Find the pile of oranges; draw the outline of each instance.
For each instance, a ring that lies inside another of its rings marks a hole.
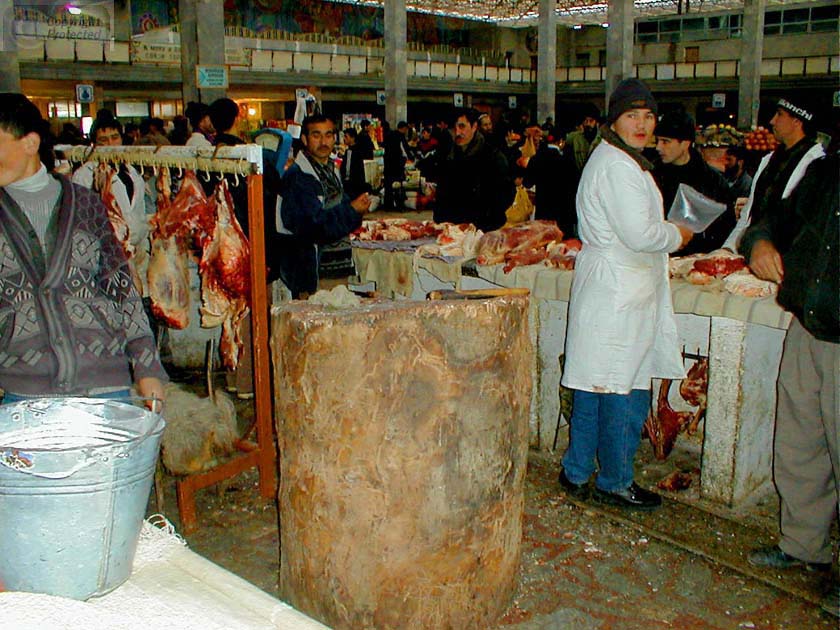
[[[754,150],[764,152],[771,151],[775,149],[778,143],[771,131],[763,127],[759,126],[754,130],[747,133],[744,138],[744,145],[747,150]]]

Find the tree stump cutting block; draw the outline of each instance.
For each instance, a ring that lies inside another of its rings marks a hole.
[[[337,629],[484,629],[492,627],[512,597],[520,554],[533,352],[528,333],[527,297],[515,296],[483,300],[423,302],[371,302],[355,308],[332,308],[293,301],[272,311],[272,351],[275,369],[276,416],[281,475],[279,494],[282,597],[295,607]]]

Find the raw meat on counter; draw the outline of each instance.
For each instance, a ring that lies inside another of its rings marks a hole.
[[[550,243],[562,241],[563,234],[554,221],[536,220],[515,225],[486,233],[479,241],[476,260],[479,265],[489,265],[505,263],[505,274],[515,266],[533,264],[543,260],[548,256],[546,248]]]
[[[417,248],[419,255],[430,257],[452,257],[466,259],[475,258],[478,244],[484,233],[471,223],[457,224],[445,222],[437,225],[442,231],[437,235],[436,244],[424,244]]]
[[[720,250],[707,254],[701,254],[684,257],[678,257],[670,259],[670,272],[672,277],[685,279],[692,284],[705,285],[710,284],[716,279],[721,279],[733,273],[746,268],[746,264],[743,257],[725,250]]]
[[[728,276],[723,279],[725,289],[730,293],[752,298],[761,298],[776,295],[778,291],[778,285],[773,282],[759,279],[744,269],[742,272],[737,272]]]
[[[548,245],[547,250],[548,254],[545,260],[545,264],[550,267],[565,270],[570,270],[574,269],[576,257],[582,246],[581,240],[572,238],[559,242],[555,242]]]
[[[350,234],[350,240],[371,241],[406,241],[424,238],[436,237],[441,233],[442,229],[439,225],[431,221],[419,221],[399,218],[389,219],[364,221],[359,229]]]

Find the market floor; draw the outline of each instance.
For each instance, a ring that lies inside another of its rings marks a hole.
[[[570,501],[559,489],[556,481],[565,433],[562,429],[556,453],[531,451],[526,479],[522,558],[516,592],[498,627],[521,630],[588,629],[634,630],[681,629],[840,629],[840,622],[818,606],[826,576],[794,570],[783,572],[757,569],[746,562],[746,552],[754,546],[775,542],[777,501],[772,495],[736,513],[702,503],[695,489],[669,495],[660,511],[639,513]],[[259,496],[256,472],[252,470],[197,494],[199,530],[185,538],[192,549],[276,597],[279,556],[277,505]],[[636,478],[649,487],[674,468],[692,472],[696,485],[697,465],[692,449],[677,449],[665,463],[653,461],[648,444],[642,446]],[[165,515],[179,527],[173,477],[166,477]],[[250,403],[236,403],[242,419],[253,413]]]

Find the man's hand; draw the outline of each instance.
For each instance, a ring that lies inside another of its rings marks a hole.
[[[152,377],[146,377],[138,380],[136,384],[137,391],[139,396],[145,399],[157,399],[163,402],[165,397],[163,385],[159,379]],[[147,400],[146,405],[150,410],[159,412],[161,408],[153,408],[153,400]]]
[[[752,271],[758,278],[778,283],[782,281],[784,274],[783,264],[781,256],[773,244],[773,243],[767,240],[758,240],[752,247],[749,266]]]
[[[357,213],[364,215],[369,211],[371,205],[371,201],[368,193],[363,193],[351,201],[351,205]]]
[[[748,197],[740,197],[736,199],[734,207],[734,211],[737,219],[739,219],[742,211],[748,200]]]

